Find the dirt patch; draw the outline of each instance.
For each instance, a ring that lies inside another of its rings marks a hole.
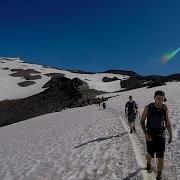
[[[17,84],[22,87],[26,87],[37,83],[33,81],[24,81]]]
[[[27,70],[21,69],[11,69],[12,72],[16,72],[9,75],[12,75],[10,76],[17,77],[22,77],[27,76],[31,74],[38,74],[41,72],[36,71],[33,69],[25,69]]]
[[[0,102],[0,126],[4,126],[21,121],[45,114],[49,113],[56,112],[69,108],[80,107],[92,104],[97,104],[108,99],[104,98],[102,99],[98,98],[94,98],[99,95],[104,93],[99,91],[89,89],[86,83],[77,78],[72,79],[72,80],[65,77],[54,77],[44,85],[45,91],[35,95],[26,98],[14,100],[5,100]]]
[[[9,70],[9,68],[7,67],[3,68],[1,69],[3,70]]]

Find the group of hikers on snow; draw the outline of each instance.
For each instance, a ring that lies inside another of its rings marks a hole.
[[[147,154],[147,163],[146,170],[150,173],[152,172],[152,168],[151,161],[155,154],[156,154],[157,162],[157,173],[156,180],[158,180],[162,179],[162,174],[164,166],[164,162],[165,142],[165,132],[166,128],[169,134],[169,138],[168,143],[172,143],[172,132],[171,125],[169,117],[169,111],[167,105],[163,103],[166,101],[165,95],[166,94],[162,91],[159,90],[155,92],[154,97],[154,102],[149,104],[145,107],[140,120],[141,126],[142,129],[145,137],[146,142]],[[129,96],[129,100],[125,105],[125,115],[128,120],[129,125],[130,129],[130,133],[136,132],[135,123],[135,121],[138,115],[138,110],[137,112],[138,107],[132,96]]]
[[[98,104],[100,107],[102,102],[102,105],[103,109],[106,109],[106,105],[105,101],[104,103],[105,99],[103,96],[102,98],[98,98]]]
[[[133,131],[136,132],[135,125],[135,120],[138,115],[137,108],[138,110],[138,107],[135,101],[133,101],[133,97],[131,96],[129,96],[129,100],[130,101],[126,102],[125,107],[125,116],[128,120],[128,121],[130,128],[130,133],[133,133]]]

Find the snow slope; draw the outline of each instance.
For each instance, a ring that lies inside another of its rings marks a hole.
[[[66,77],[72,79],[75,77],[77,77],[88,83],[88,84],[90,88],[107,92],[112,92],[116,91],[121,90],[120,84],[120,80],[118,80],[111,82],[103,82],[102,79],[104,77],[108,77],[112,78],[116,76],[118,78],[123,80],[128,78],[128,76],[109,74],[110,73],[89,74],[84,74],[72,73],[68,71],[51,68],[45,67],[41,65],[25,63],[19,58],[9,58],[1,57],[0,60],[0,100],[9,99],[16,99],[30,96],[38,93],[42,91],[44,91],[44,89],[42,88],[44,84],[50,80],[50,77],[49,77],[44,74],[51,73],[60,73],[65,74]],[[33,80],[37,83],[30,86],[24,87],[20,87],[17,83],[25,81],[25,79],[21,77],[13,77],[9,75],[13,73],[10,69],[33,69],[39,72],[40,72],[41,78],[42,79]],[[8,69],[3,69],[5,68],[10,68]]]
[[[128,134],[128,128],[127,121],[124,116],[124,107],[129,95],[133,95],[139,107],[140,114],[142,113],[144,106],[153,101],[154,91],[160,89],[165,91],[171,118],[174,138],[172,144],[167,144],[165,159],[165,170],[163,174],[163,179],[170,180],[180,180],[180,124],[179,120],[180,116],[180,82],[171,82],[164,86],[154,88],[150,89],[144,88],[118,93],[110,93],[103,96],[119,95],[107,101],[107,109],[105,110],[98,106],[93,105],[80,108],[68,109],[57,113],[53,113],[38,117],[0,128],[0,180],[88,180],[106,180],[137,179],[141,180],[155,179],[144,170],[145,164],[145,143],[142,131],[139,122],[137,118],[137,134]],[[66,72],[66,76],[71,78],[78,77],[81,79],[88,79],[87,81],[91,82],[93,87],[106,89],[109,93],[112,87],[105,83],[102,83],[101,79],[104,74],[84,75],[73,73],[67,71],[45,68],[39,65],[33,65],[20,62],[17,58],[9,61],[0,59],[0,68],[31,68],[41,71],[42,77],[41,83],[24,88],[14,85],[23,79],[9,76],[10,70],[0,70],[0,95],[1,99],[8,98],[16,98],[35,94],[43,90],[42,87],[49,77],[43,76],[43,74],[56,71],[62,73]],[[108,75],[113,77],[115,75]]]
[[[161,89],[165,91],[168,100],[167,103],[170,109],[170,114],[174,131],[174,137],[172,145],[167,145],[167,149],[165,159],[165,171],[163,175],[164,179],[172,180],[179,179],[180,169],[180,142],[178,141],[180,137],[180,124],[179,122],[180,112],[178,108],[180,104],[180,95],[179,91],[180,87],[180,82],[173,82],[158,88],[148,89],[144,88],[120,93],[117,97],[110,99],[107,103],[107,109],[104,110],[100,107],[95,105],[79,108],[71,109],[56,113],[49,114],[31,119],[4,127],[0,128],[0,179],[11,180],[17,179],[22,180],[74,180],[94,179],[101,180],[115,179],[154,179],[148,175],[144,169],[145,165],[145,145],[142,131],[140,130],[139,120],[137,120],[137,133],[132,135],[127,133],[128,129],[127,122],[124,116],[124,105],[129,95],[133,95],[139,106],[139,111],[142,112],[144,106],[152,101],[153,94],[156,89]]]

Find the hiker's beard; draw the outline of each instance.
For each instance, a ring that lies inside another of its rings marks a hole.
[[[156,100],[155,102],[157,106],[162,106],[163,102],[163,101]]]

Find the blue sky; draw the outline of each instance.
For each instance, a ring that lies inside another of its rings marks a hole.
[[[6,56],[15,57],[20,56],[30,62],[55,66],[67,69],[77,69],[96,72],[112,69],[132,70],[144,75],[155,74],[165,75],[175,73],[180,73],[180,54],[178,54],[170,61],[164,65],[159,63],[160,58],[166,53],[180,47],[180,0],[98,0],[46,0],[42,1],[34,0],[29,1],[19,0],[0,0],[0,56]]]

